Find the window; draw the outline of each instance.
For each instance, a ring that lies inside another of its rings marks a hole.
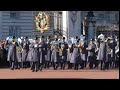
[[[98,18],[99,16],[99,20],[103,20],[104,18],[104,14],[99,14]]]
[[[20,36],[20,27],[18,26],[9,26],[9,36],[21,37]]]
[[[116,13],[115,18],[115,20],[118,21],[119,19],[118,20],[118,15]]]
[[[17,19],[19,16],[19,11],[10,11],[10,18]]]

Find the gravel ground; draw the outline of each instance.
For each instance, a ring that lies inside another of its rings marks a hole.
[[[56,70],[48,69],[50,70],[44,69],[41,73],[40,71],[36,72],[33,72],[29,69],[12,70],[8,69],[0,69],[0,79],[24,79],[25,77],[25,79],[29,78],[27,79],[36,78],[46,78],[44,79],[49,78],[57,78],[72,79],[70,78],[75,79],[83,79],[81,78],[86,79],[119,79],[119,70],[108,70],[102,71],[97,69],[96,71],[96,69],[92,70],[88,69],[84,70],[77,70],[79,71],[71,70]]]

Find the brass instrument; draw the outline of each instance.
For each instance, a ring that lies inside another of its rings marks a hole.
[[[14,46],[16,42],[12,41],[12,43]]]
[[[107,45],[107,52],[108,54],[112,54],[112,49],[108,47],[110,46]]]
[[[59,56],[62,56],[62,50],[64,49],[60,48],[59,49]]]
[[[22,46],[17,46],[16,49],[17,53],[22,53],[23,49],[22,50]]]

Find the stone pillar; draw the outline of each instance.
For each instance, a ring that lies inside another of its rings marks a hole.
[[[69,36],[71,37],[75,37],[76,36],[80,37],[81,33],[81,11],[69,11]]]
[[[58,14],[54,13],[54,29],[57,30],[57,15]]]
[[[63,25],[63,36],[67,37],[66,38],[78,36],[79,38],[81,34],[81,12],[79,11],[63,11],[63,18],[62,19],[63,23],[62,27]]]
[[[63,23],[62,28],[62,33],[63,35],[66,39],[67,41],[68,37],[68,25],[69,27],[68,23],[69,25],[68,18],[68,11],[63,11],[62,14],[62,23],[63,21],[62,25]]]

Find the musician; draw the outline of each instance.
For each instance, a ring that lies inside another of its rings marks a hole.
[[[17,43],[16,50],[17,61],[16,64],[16,69],[20,69],[21,68],[22,56],[22,43],[18,41]]]
[[[85,64],[86,56],[85,58],[86,50],[85,43],[81,38],[80,45],[80,52],[81,60],[80,64],[81,68],[79,69],[84,69],[85,68]]]
[[[98,68],[99,64],[99,60],[97,60],[98,50],[99,52],[100,43],[99,39],[95,39],[95,46],[96,44],[95,53],[95,63],[94,61],[95,67],[93,68]]]
[[[59,58],[59,45],[58,38],[54,38],[56,39],[52,42],[51,51],[52,51],[51,58],[52,63],[54,70],[57,70],[58,66]]]
[[[115,40],[117,41],[117,44],[115,54],[116,59],[115,60],[115,68],[119,68],[119,39]]]
[[[67,59],[68,69],[72,69],[72,66],[70,62],[73,51],[74,47],[73,49],[73,45],[71,39],[68,41],[68,44],[67,55]]]
[[[112,63],[112,68],[116,67],[115,66],[115,48],[117,45],[117,41],[116,43],[115,38],[113,38],[111,42],[112,45],[111,46],[112,51],[111,55]]]
[[[95,47],[96,47],[94,43],[94,41],[95,40],[91,39],[88,45],[87,52],[88,50],[88,56],[89,68],[92,69],[93,69],[93,67],[95,59]]]
[[[27,57],[27,61],[31,62],[30,63],[31,70],[33,70],[33,66],[32,68],[33,64],[33,57],[34,45],[34,39],[32,40],[31,41],[29,45],[29,49]]]
[[[45,45],[44,36],[42,36],[40,37],[39,46],[39,70],[42,71],[43,67],[45,64]]]
[[[100,60],[101,66],[100,70],[101,68],[101,70],[105,70],[106,65],[105,65],[108,60],[108,54],[107,49],[108,51],[107,46],[107,38],[108,40],[107,35],[106,37],[100,40],[100,45],[98,53],[97,60]]]
[[[63,40],[61,44],[62,55],[61,56],[61,69],[65,69],[65,64],[67,60],[67,53],[68,45],[66,41],[65,43],[65,37],[63,37]]]
[[[16,49],[17,43],[15,39],[16,39],[14,35],[12,38],[12,42],[9,43],[8,55],[7,60],[8,61],[10,62],[10,66],[11,70],[14,70],[15,66],[15,63],[17,59],[16,58]]]
[[[109,69],[109,65],[111,61],[112,57],[111,59],[112,52],[112,48],[111,50],[109,43],[110,44],[109,40],[110,41],[109,37],[105,42],[106,44],[106,50],[107,48],[106,53],[106,57],[105,64],[103,65],[105,65],[104,69]]]
[[[29,44],[30,44],[28,40],[28,37],[25,37],[24,40],[22,48],[23,48],[22,53],[22,68],[25,68],[26,70],[28,62],[26,61],[29,49]]]
[[[39,69],[39,45],[37,36],[34,40],[33,47],[34,48],[32,53],[31,56],[32,54],[32,59],[31,59],[33,63],[32,66],[32,72],[35,72],[33,71],[37,72]]]
[[[7,65],[7,60],[6,56],[7,52],[4,46],[5,42],[4,44],[1,40],[0,43],[0,66],[4,66]]]
[[[52,54],[51,49],[51,38],[49,37],[48,36],[45,44],[46,48],[46,49],[45,62],[46,60],[45,64],[45,68],[46,66],[49,70],[51,59],[51,52]]]
[[[73,52],[72,54],[70,63],[74,66],[74,70],[78,70],[78,66],[80,61],[80,47],[79,40],[77,40],[77,43],[72,47],[74,47]]]

